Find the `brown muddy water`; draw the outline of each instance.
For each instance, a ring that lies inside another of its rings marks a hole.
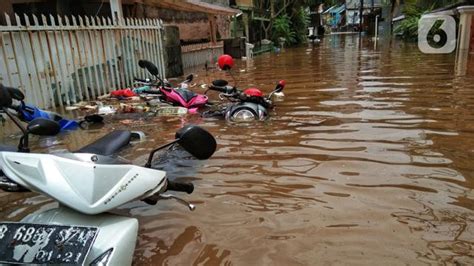
[[[211,131],[218,140],[218,150],[211,160],[203,162],[177,157],[172,157],[165,168],[172,176],[195,183],[195,193],[185,197],[197,205],[197,210],[192,212],[172,201],[161,202],[156,207],[134,202],[122,207],[117,212],[135,217],[140,221],[139,238],[135,254],[135,265],[254,265],[401,264],[474,264],[474,165],[471,160],[474,153],[474,76],[455,76],[455,60],[453,55],[423,55],[414,45],[384,42],[375,50],[372,42],[364,40],[361,44],[356,36],[334,36],[318,44],[287,50],[279,54],[265,54],[247,62],[239,62],[234,70],[239,86],[257,86],[268,92],[279,79],[286,79],[285,99],[278,104],[272,118],[268,122],[239,125],[194,116],[158,118],[138,121],[132,127],[113,122],[101,130],[79,131],[54,139],[33,140],[37,147],[52,145],[50,149],[65,148],[74,149],[106,133],[111,128],[130,128],[144,130],[149,138],[145,143],[138,144],[122,153],[126,157],[142,164],[147,151],[173,138],[176,130],[186,123],[197,123]],[[31,213],[58,206],[54,201],[36,194],[13,194],[1,193],[0,219],[16,221]],[[198,69],[198,82],[208,83],[211,79],[225,77],[224,73],[215,71],[207,74]]]

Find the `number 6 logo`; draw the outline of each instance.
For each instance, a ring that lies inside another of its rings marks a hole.
[[[420,50],[424,53],[431,54],[446,54],[451,53],[455,50],[456,46],[456,23],[453,17],[446,15],[426,15],[421,17],[418,24],[418,46]]]

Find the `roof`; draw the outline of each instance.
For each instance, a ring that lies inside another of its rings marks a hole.
[[[145,4],[153,5],[168,9],[184,11],[193,12],[200,12],[209,14],[232,15],[234,15],[242,12],[240,10],[213,4],[203,2],[196,0],[144,0]]]
[[[330,13],[337,14],[344,12],[346,9],[346,8],[345,4],[342,5],[330,11]]]
[[[463,13],[474,13],[474,5],[471,5],[467,6],[462,6],[457,8],[457,11],[462,14]]]
[[[336,6],[333,6],[329,8],[322,13],[325,14],[329,13],[332,9],[336,8]]]
[[[463,1],[454,4],[448,5],[444,7],[433,10],[423,15],[424,17],[434,15],[457,15],[459,9],[460,10],[461,10],[467,6],[471,1]]]

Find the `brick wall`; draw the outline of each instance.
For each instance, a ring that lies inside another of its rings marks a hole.
[[[200,40],[209,39],[210,37],[210,30],[209,21],[197,21],[199,22],[188,23],[184,23],[180,22],[176,23],[171,22],[171,23],[166,22],[167,25],[174,25],[178,27],[179,29],[180,35],[180,39],[184,41]]]
[[[150,6],[143,4],[135,4],[133,5],[124,5],[124,17],[151,18],[161,18],[166,25],[178,26],[180,33],[180,40],[187,42],[210,40],[210,25],[208,15],[204,13],[180,11]],[[217,15],[218,38],[230,38],[230,20],[227,16]]]

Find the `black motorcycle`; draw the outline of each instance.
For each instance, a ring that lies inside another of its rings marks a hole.
[[[238,122],[257,120],[265,120],[269,114],[269,110],[274,107],[272,100],[272,97],[277,94],[281,94],[286,84],[285,80],[280,80],[273,91],[267,97],[257,88],[248,88],[242,91],[234,86],[230,86],[227,80],[214,80],[208,89],[220,92],[220,100],[228,100],[228,103],[203,113],[203,117],[223,116],[226,120]],[[234,64],[234,62],[231,56],[225,54],[218,57],[218,66],[223,70],[227,71],[232,75],[230,71]]]
[[[275,93],[281,93],[285,86],[286,85],[284,80],[280,80],[273,91],[266,97],[258,88],[249,88],[242,91],[233,86],[229,86],[227,80],[214,80],[208,89],[220,92],[219,96],[221,100],[227,100],[229,103],[218,106],[216,110],[210,110],[203,113],[203,116],[207,117],[214,116],[223,116],[227,121],[241,122],[257,120],[265,120],[268,116],[270,111],[274,106],[274,105],[271,99]]]

